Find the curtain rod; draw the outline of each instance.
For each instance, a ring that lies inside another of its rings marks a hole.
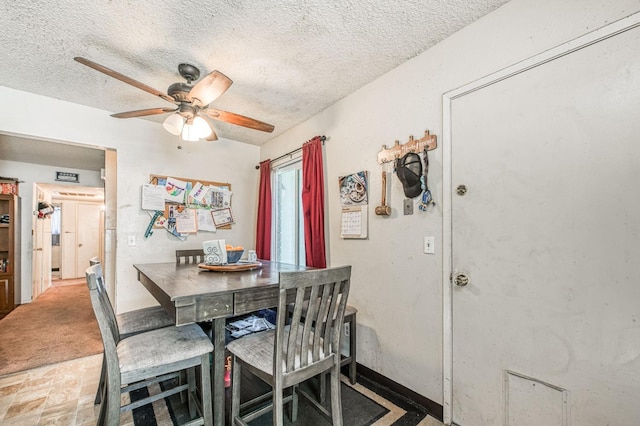
[[[302,147],[296,149],[282,155],[272,160],[270,160],[270,164],[278,160],[286,157],[298,152],[302,150]],[[322,135],[323,136],[320,136],[323,145],[326,140],[326,136]],[[260,169],[260,165],[256,165],[254,169],[259,170]]]

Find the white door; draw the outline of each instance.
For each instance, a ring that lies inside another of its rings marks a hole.
[[[637,195],[640,175],[640,29],[634,28],[484,87],[450,99],[451,152],[451,270],[454,282],[451,288],[452,306],[452,388],[451,409],[453,422],[460,425],[576,425],[640,425],[640,200]]]
[[[61,279],[67,279],[76,278],[77,270],[76,256],[77,242],[76,226],[77,210],[75,201],[65,200],[61,204],[61,240],[60,244],[61,256]]]
[[[42,276],[43,258],[42,254],[43,246],[42,247],[43,239],[43,220],[34,215],[32,225],[32,239],[33,243],[32,260],[32,300],[36,300],[42,292]]]
[[[89,259],[100,254],[100,246],[102,230],[101,221],[101,215],[102,209],[101,204],[77,203],[77,229],[76,236],[77,244],[76,277],[83,277],[87,268],[89,267]]]
[[[49,217],[45,218],[38,218],[34,215],[32,226],[32,239],[33,243],[32,262],[32,300],[34,300],[41,294],[49,288],[51,284],[51,220]],[[51,194],[34,184],[34,190],[35,198],[34,205],[37,206],[39,201],[51,203]]]

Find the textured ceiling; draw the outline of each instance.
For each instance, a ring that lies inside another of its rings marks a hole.
[[[199,1],[124,0],[66,1],[5,0],[0,3],[0,48],[2,52],[1,85],[114,112],[160,107],[172,107],[169,103],[73,61],[74,56],[82,56],[164,92],[170,84],[181,80],[176,67],[184,61],[200,67],[202,76],[216,68],[235,82],[212,106],[274,124],[275,132],[270,134],[218,122],[214,125],[220,137],[258,145],[298,124],[501,5],[508,0],[404,0],[392,1],[370,0],[211,0]],[[164,115],[152,119],[161,122]]]

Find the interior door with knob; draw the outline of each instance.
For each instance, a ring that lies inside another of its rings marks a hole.
[[[454,424],[495,426],[572,425],[590,426],[640,424],[640,284],[640,231],[638,185],[640,179],[640,30],[637,17],[631,29],[623,31],[605,30],[585,41],[578,41],[521,66],[517,72],[505,72],[451,96],[449,103],[450,148],[451,300],[451,418]]]
[[[32,300],[35,300],[51,286],[51,219],[49,218],[39,218],[34,214],[32,226]],[[44,190],[36,184],[34,184],[34,210],[40,200],[51,204],[51,196],[50,192]]]
[[[76,277],[82,277],[89,264],[89,259],[95,256],[100,256],[101,237],[103,228],[101,222],[102,205],[94,203],[79,203],[77,205],[77,229],[76,238],[77,242]]]

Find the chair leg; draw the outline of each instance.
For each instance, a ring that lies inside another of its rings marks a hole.
[[[241,369],[241,365],[234,355],[232,363],[232,384],[231,382],[232,390],[231,417],[231,426],[235,425],[235,419],[239,417],[240,399],[240,395]]]
[[[318,377],[319,381],[319,401],[322,405],[325,402],[326,398],[326,372],[322,372]]]
[[[104,394],[102,395],[101,396],[101,401],[98,418],[96,425],[104,425],[106,416],[107,404],[108,395]]]
[[[284,426],[283,413],[283,389],[281,384],[278,380],[276,383],[273,387],[273,407],[272,411],[273,417],[273,426]]]
[[[116,380],[110,381],[106,384],[107,389],[105,393],[106,402],[103,398],[103,403],[105,406],[105,413],[106,417],[103,423],[97,423],[101,425],[112,426],[116,426],[120,424],[121,398],[120,400],[121,384],[119,376]]]
[[[349,364],[349,377],[351,385],[356,384],[356,363],[357,365],[356,356],[356,346],[357,342],[356,337],[356,314],[354,314],[350,320],[350,333],[349,342],[351,362]]]
[[[212,401],[211,386],[210,359],[210,354],[208,353],[201,356],[201,381],[202,409],[204,420],[204,426],[213,426],[213,420]]]
[[[290,405],[290,419],[292,423],[295,423],[297,419],[298,405],[298,398],[297,389],[298,385],[294,385],[291,389],[292,393],[292,399]]]
[[[190,418],[194,418],[196,414],[196,408],[194,399],[192,396],[196,396],[195,366],[191,368],[187,369],[187,378],[188,390],[186,395]],[[180,379],[182,378],[182,374],[180,374]]]
[[[332,424],[335,426],[342,426],[343,417],[342,419],[341,400],[340,371],[340,364],[339,358],[331,372],[331,402]]]
[[[95,399],[94,401],[94,405],[96,405],[100,404],[102,400],[102,396],[104,389],[105,385],[106,371],[106,361],[104,353],[103,352],[103,356],[101,369],[101,373],[99,381]]]

